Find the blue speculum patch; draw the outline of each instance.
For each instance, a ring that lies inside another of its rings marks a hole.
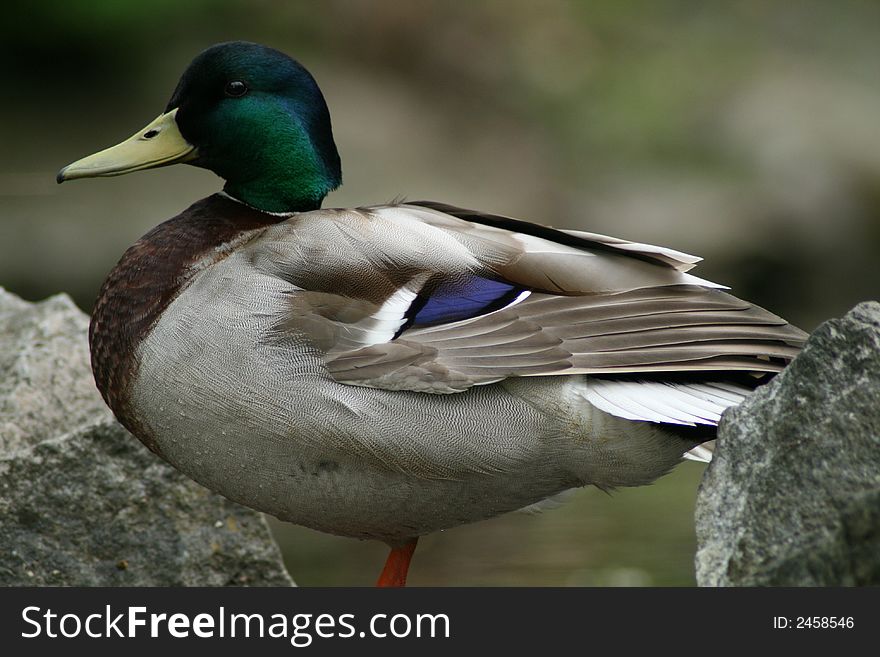
[[[446,283],[440,285],[432,291],[427,299],[415,314],[411,326],[422,326],[453,322],[475,317],[501,308],[513,302],[524,288],[511,284],[474,276],[465,283],[450,284]]]

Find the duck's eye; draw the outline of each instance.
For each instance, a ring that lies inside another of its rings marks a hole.
[[[240,97],[246,94],[248,90],[247,84],[239,80],[234,80],[227,83],[225,89],[225,94],[230,97]]]

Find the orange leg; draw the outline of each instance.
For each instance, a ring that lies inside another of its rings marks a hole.
[[[376,584],[377,587],[405,587],[409,565],[417,544],[418,537],[401,546],[392,548],[387,559],[382,572]]]

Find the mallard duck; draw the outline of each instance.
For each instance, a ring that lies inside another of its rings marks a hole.
[[[88,334],[96,385],[119,421],[155,453],[197,481],[228,498],[286,521],[343,536],[384,541],[392,548],[378,585],[403,585],[418,536],[527,507],[576,487],[591,485],[604,489],[649,484],[688,456],[705,459],[721,414],[796,356],[806,335],[776,315],[724,292],[724,287],[687,273],[700,259],[671,249],[573,230],[563,230],[436,202],[403,202],[353,209],[321,209],[325,196],[341,184],[341,166],[324,97],[307,69],[281,52],[251,42],[215,44],[197,56],[183,74],[164,112],[128,140],[62,168],[57,181],[115,175],[182,162],[211,170],[226,181],[223,189],[156,227],[129,248],[102,285]]]

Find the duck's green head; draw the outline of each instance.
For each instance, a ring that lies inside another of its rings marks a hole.
[[[184,72],[163,114],[123,143],[69,165],[59,172],[58,181],[87,177],[119,175],[137,170],[184,162],[212,170],[226,180],[225,192],[255,208],[271,212],[304,211],[319,208],[325,196],[341,183],[341,164],[332,134],[330,117],[323,95],[311,75],[300,64],[279,51],[253,43],[233,42],[214,46],[198,55]]]

